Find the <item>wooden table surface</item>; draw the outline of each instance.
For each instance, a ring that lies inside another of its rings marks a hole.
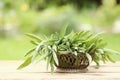
[[[46,64],[45,62],[41,62],[37,64],[32,64],[29,66],[21,70],[16,70],[16,68],[24,61],[0,61],[0,80],[120,80],[120,62],[115,63],[111,63],[101,64],[101,67],[99,69],[95,69],[95,65],[96,64],[92,63],[89,68],[88,66],[89,71],[86,73],[55,73],[51,74],[49,70],[47,72],[46,68]]]

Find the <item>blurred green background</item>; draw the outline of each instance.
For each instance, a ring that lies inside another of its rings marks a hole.
[[[103,35],[103,39],[108,43],[107,47],[115,50],[120,51],[120,43],[119,45],[120,39],[120,0],[0,0],[0,60],[19,60],[24,59],[24,55],[32,46],[29,42],[29,38],[23,35],[26,33],[33,33],[37,35],[43,35],[41,34],[49,35],[60,30],[62,26],[66,23],[70,23],[70,28],[76,30],[74,31],[86,30],[90,30],[95,32],[99,32],[103,31],[107,32]]]

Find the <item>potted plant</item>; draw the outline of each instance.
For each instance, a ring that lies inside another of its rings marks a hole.
[[[102,39],[100,36],[101,33],[95,34],[89,31],[84,31],[76,32],[72,31],[68,34],[66,34],[67,25],[65,28],[64,26],[60,32],[61,33],[55,33],[50,36],[51,37],[46,37],[43,39],[35,35],[31,34],[25,34],[28,36],[32,38],[31,43],[35,45],[35,47],[31,49],[26,53],[25,57],[28,56],[24,63],[23,63],[17,68],[20,69],[21,69],[27,66],[34,61],[36,61],[38,62],[44,59],[45,60],[47,61],[47,69],[50,64],[51,70],[51,72],[54,72],[54,67],[56,66],[58,69],[67,71],[74,70],[83,70],[87,68],[90,64],[92,61],[96,63],[97,67],[99,67],[99,62],[102,61],[105,63],[107,61],[115,62],[118,60],[120,60],[120,54],[116,51],[109,49],[105,48],[106,44]]]

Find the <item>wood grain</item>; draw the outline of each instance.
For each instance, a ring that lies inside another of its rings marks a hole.
[[[41,62],[37,64],[34,63],[27,67],[21,70],[16,70],[17,68],[23,61],[0,61],[0,80],[120,80],[120,62],[114,63],[110,63],[102,64],[101,62],[101,67],[99,69],[95,69],[95,65],[93,62],[88,69],[89,71],[86,73],[55,73],[51,74],[49,69],[47,72],[46,68],[46,64],[45,62]]]

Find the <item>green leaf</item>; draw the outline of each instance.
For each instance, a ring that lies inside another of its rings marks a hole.
[[[90,53],[97,51],[96,50],[96,46],[93,46],[89,52]]]
[[[56,64],[59,65],[59,64],[58,60],[57,55],[54,49],[53,49],[49,46],[47,47],[51,50],[53,57],[53,58]]]
[[[78,34],[78,37],[82,37],[80,36],[86,31],[81,31],[75,34],[76,37]]]
[[[38,45],[39,43],[32,40],[30,42],[34,45]]]
[[[46,41],[40,44],[48,45],[50,45],[48,46],[54,45],[55,40],[50,40]]]
[[[49,65],[52,58],[52,54],[51,56],[50,54],[47,60],[47,67],[46,67],[48,71],[48,69]]]
[[[104,50],[102,49],[97,49],[96,52],[99,53],[104,54]]]
[[[68,24],[67,24],[61,29],[60,34],[60,38],[64,38],[62,37],[66,34],[66,30],[68,26]]]
[[[87,39],[93,36],[93,35],[94,34],[90,33],[85,36],[86,38]]]
[[[100,66],[99,60],[95,59],[94,58],[94,62],[96,63],[96,68],[99,68]]]
[[[39,53],[41,48],[42,48],[44,42],[40,42],[42,43],[38,43],[40,44],[36,47],[35,52],[33,55],[32,61],[37,57]],[[43,48],[42,50],[44,50]]]
[[[59,65],[58,58],[57,59],[57,55],[54,50],[53,52],[52,50],[53,58],[54,60],[57,65]]]
[[[57,51],[57,46],[56,45],[52,45],[54,46],[51,48],[53,48],[56,53]]]
[[[77,52],[77,51],[74,51],[73,53],[76,57],[78,53]]]
[[[51,39],[59,40],[57,39],[59,39],[59,35],[56,31],[56,33],[51,35],[50,38]]]
[[[108,60],[114,63],[116,62],[116,61],[112,59],[110,55],[108,55],[106,56]]]
[[[104,63],[106,63],[107,59],[105,56],[105,54],[100,55],[102,56],[101,61]]]
[[[83,32],[80,36],[80,37],[84,37],[88,36],[89,33],[90,35],[90,31],[83,31]]]
[[[101,53],[99,53],[95,52],[95,56],[100,60],[102,59],[102,57]]]
[[[50,62],[51,69],[51,73],[55,72],[54,71],[54,61],[53,58]]]
[[[86,52],[88,52],[92,49],[95,44],[93,43],[88,47]]]
[[[32,61],[32,56],[28,58],[27,57],[27,61],[26,59],[25,62],[20,65],[17,69],[21,69],[29,65]]]
[[[39,52],[39,50],[44,43],[45,42],[40,42],[36,48],[36,52]]]
[[[38,60],[37,62],[38,62],[44,59],[49,56],[50,53],[46,53],[42,55],[41,55]]]
[[[41,42],[41,40],[38,36],[28,33],[25,34],[25,35],[31,38],[37,40],[35,41]]]
[[[96,68],[99,68],[100,66],[99,60],[100,61],[99,57],[95,54],[93,60],[96,64]]]
[[[104,51],[108,52],[107,53],[120,55],[120,52],[115,51],[115,50],[104,48]]]
[[[102,34],[103,34],[103,32],[99,32],[101,33],[98,33],[95,35],[87,39],[86,41],[96,40],[96,38]]]
[[[108,60],[112,59],[111,62],[113,59],[113,62],[116,61],[114,62],[119,61],[120,61],[120,53],[116,51],[110,49],[104,48],[105,54],[107,54],[107,58],[109,55],[110,59]]]
[[[86,53],[86,57],[88,58],[89,64],[92,62],[92,58],[90,54],[88,53]]]
[[[33,48],[29,50],[25,55],[26,57],[28,55],[34,51],[35,51],[35,48]]]
[[[65,37],[71,39],[72,39],[74,35],[74,31],[73,30]]]

